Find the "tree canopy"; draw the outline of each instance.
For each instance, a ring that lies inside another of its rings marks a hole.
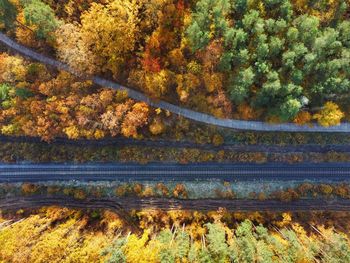
[[[50,6],[40,0],[30,0],[25,2],[23,10],[25,22],[26,25],[33,27],[36,35],[39,39],[45,39],[51,37],[53,32],[58,28],[59,22],[56,17],[54,12]]]
[[[15,26],[15,22],[17,14],[17,9],[16,7],[11,1],[7,0],[0,0],[0,29],[1,27],[1,23],[5,28],[9,29],[13,28]]]
[[[40,50],[65,62],[82,75],[100,75],[144,92],[154,99],[162,99],[181,106],[213,115],[218,118],[237,118],[278,122],[295,122],[299,124],[316,121],[323,125],[336,124],[340,122],[319,121],[327,102],[336,104],[347,120],[350,114],[348,103],[350,87],[350,24],[348,16],[350,9],[348,0],[320,1],[305,0],[301,1],[291,0],[191,0],[127,0],[87,1],[83,4],[76,0],[62,2],[34,0],[0,0],[0,17],[3,27],[21,43]],[[16,59],[5,59],[0,73],[5,74],[3,83],[27,88],[25,76],[15,75],[25,72]],[[99,125],[115,135],[122,131],[131,136],[136,135],[134,130],[120,128],[116,114],[119,110],[108,108],[99,121]],[[41,75],[36,84],[46,96],[59,95],[59,89],[54,86],[69,90],[68,84],[61,77],[47,85],[48,79]],[[149,128],[156,134],[163,130],[162,125],[167,122],[159,115]],[[71,138],[77,136],[77,126],[73,124],[64,127]],[[140,112],[146,113],[145,107],[140,107]],[[98,131],[97,138],[103,134]]]

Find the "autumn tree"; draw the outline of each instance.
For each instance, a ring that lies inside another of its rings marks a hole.
[[[94,56],[93,63],[97,70],[102,72],[110,71],[117,77],[127,61],[128,56],[130,56],[135,49],[139,34],[138,23],[138,4],[134,1],[130,0],[126,1],[121,1],[113,0],[104,5],[97,3],[93,3],[90,9],[82,14],[81,19],[81,36],[83,43],[86,47]]]
[[[6,82],[12,84],[16,84],[20,82],[24,82],[26,77],[26,72],[27,72],[25,63],[23,59],[21,57],[17,56],[10,56],[6,54],[1,54],[0,57],[0,81],[2,82]]]
[[[293,8],[299,13],[306,13],[318,17],[322,22],[326,23],[330,23],[339,20],[342,16],[348,9],[347,2],[343,0],[327,1],[323,0],[314,2],[305,0],[292,0]]]
[[[295,123],[299,125],[303,125],[309,123],[311,121],[312,117],[310,113],[306,111],[300,111],[297,115],[294,120]]]
[[[69,24],[61,24],[55,32],[55,38],[57,45],[58,57],[63,61],[67,63],[75,70],[80,73],[85,73],[92,74],[98,71],[98,66],[95,62],[97,58],[93,51],[89,49],[88,44],[84,40],[80,25],[67,23]]]
[[[129,111],[131,110],[133,102],[130,99],[129,101],[117,105],[114,110],[110,110],[101,115],[101,121],[104,128],[108,130],[111,134],[113,136],[120,134],[121,130],[121,128],[124,118]]]
[[[133,105],[132,110],[127,113],[124,120],[122,124],[122,129],[121,131],[124,136],[128,137],[132,137],[136,138],[138,136],[137,129],[141,127],[142,127],[148,123],[149,112],[149,108],[148,105],[142,102],[140,102]]]
[[[166,127],[161,118],[160,117],[155,117],[149,127],[150,132],[154,135],[158,135],[163,133],[165,131]]]
[[[313,118],[317,120],[320,125],[327,127],[335,125],[339,125],[341,120],[344,116],[344,113],[340,110],[338,105],[332,102],[327,102],[322,110],[315,114],[314,114]]]
[[[128,80],[131,85],[137,87],[144,90],[153,97],[160,97],[167,94],[169,90],[169,88],[175,80],[175,76],[171,71],[167,70],[162,70],[158,72],[148,72],[140,70],[136,70],[131,72]]]

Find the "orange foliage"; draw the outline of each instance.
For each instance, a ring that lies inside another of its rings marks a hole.
[[[140,102],[133,105],[132,110],[127,113],[125,117],[124,121],[122,125],[122,134],[127,137],[132,137],[136,138],[138,136],[137,129],[140,127],[142,127],[148,123],[149,112],[149,108],[147,104],[142,102]]]
[[[294,118],[294,123],[298,124],[299,125],[303,125],[309,123],[311,121],[312,117],[310,113],[305,111],[300,111],[297,115],[295,119]]]
[[[249,120],[254,119],[255,116],[253,108],[247,103],[242,103],[237,107],[237,111],[239,115],[240,118],[244,120]]]

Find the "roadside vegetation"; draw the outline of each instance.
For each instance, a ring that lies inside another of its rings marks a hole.
[[[333,163],[350,162],[350,153],[346,151],[325,150],[324,152],[300,152],[296,150],[295,152],[276,152],[264,150],[260,151],[236,151],[212,146],[212,149],[205,149],[189,147],[168,147],[164,145],[160,147],[138,146],[114,146],[113,143],[105,146],[79,144],[75,145],[51,143],[49,144],[37,142],[36,143],[24,142],[0,142],[0,161],[4,163],[20,163],[24,162],[35,163],[87,163],[92,162],[101,164],[114,162],[147,164],[160,162],[184,164],[213,162],[222,163],[244,163],[248,164],[279,163],[293,164],[298,163]]]
[[[125,183],[118,181],[109,182],[81,183],[77,184],[73,181],[60,182],[22,183],[11,184],[1,183],[0,198],[21,197],[36,197],[40,199],[47,197],[51,198],[55,197],[80,200],[87,200],[97,198],[103,199],[118,200],[118,198],[149,198],[195,199],[258,200],[262,201],[267,200],[275,200],[285,202],[300,200],[317,199],[337,200],[346,199],[350,199],[350,184],[348,180],[341,182],[332,182],[328,180],[292,182],[275,181],[255,182],[250,181],[246,182],[225,181],[213,180],[205,180],[194,182],[174,182],[170,181],[158,182],[135,182]]]
[[[348,232],[349,213],[335,213],[309,212],[296,214],[286,213],[240,213],[221,210],[204,213],[199,212],[179,211],[168,212],[144,210],[130,213],[128,220],[110,211],[93,211],[75,210],[57,207],[48,207],[36,211],[22,210],[15,212],[2,212],[0,227],[0,260],[7,262],[116,262],[148,262],[152,263],[191,262],[276,262],[342,262],[350,260],[350,250]]]
[[[146,135],[160,136],[177,118],[159,109],[153,109],[144,103],[131,100],[126,94],[95,86],[84,78],[84,74],[98,74],[139,89],[154,98],[161,98],[182,106],[211,114],[217,117],[274,122],[294,122],[300,124],[309,124],[316,121],[323,126],[338,125],[340,121],[349,119],[348,95],[350,84],[350,43],[349,1],[345,0],[326,1],[262,0],[232,2],[227,0],[217,1],[206,0],[188,1],[179,0],[105,1],[89,1],[83,4],[71,0],[62,2],[36,0],[24,1],[2,0],[0,8],[0,27],[20,43],[63,61],[83,74],[80,80],[64,72],[60,72],[3,51],[0,56],[0,126],[2,134],[36,136],[48,141],[56,137],[98,139],[117,136],[140,138]]]

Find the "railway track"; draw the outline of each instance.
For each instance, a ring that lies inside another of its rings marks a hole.
[[[211,180],[234,181],[254,181],[258,180],[263,181],[303,181],[307,180],[316,181],[329,181],[336,182],[350,180],[350,163],[318,164],[300,164],[296,165],[278,164],[253,164],[247,165],[214,163],[182,165],[178,164],[154,163],[142,165],[140,164],[124,164],[120,163],[106,164],[94,164],[89,164],[0,164],[0,182],[5,183],[30,182],[65,181],[72,181],[72,180],[88,182],[107,181],[153,181],[157,182],[172,181],[200,181]]]

